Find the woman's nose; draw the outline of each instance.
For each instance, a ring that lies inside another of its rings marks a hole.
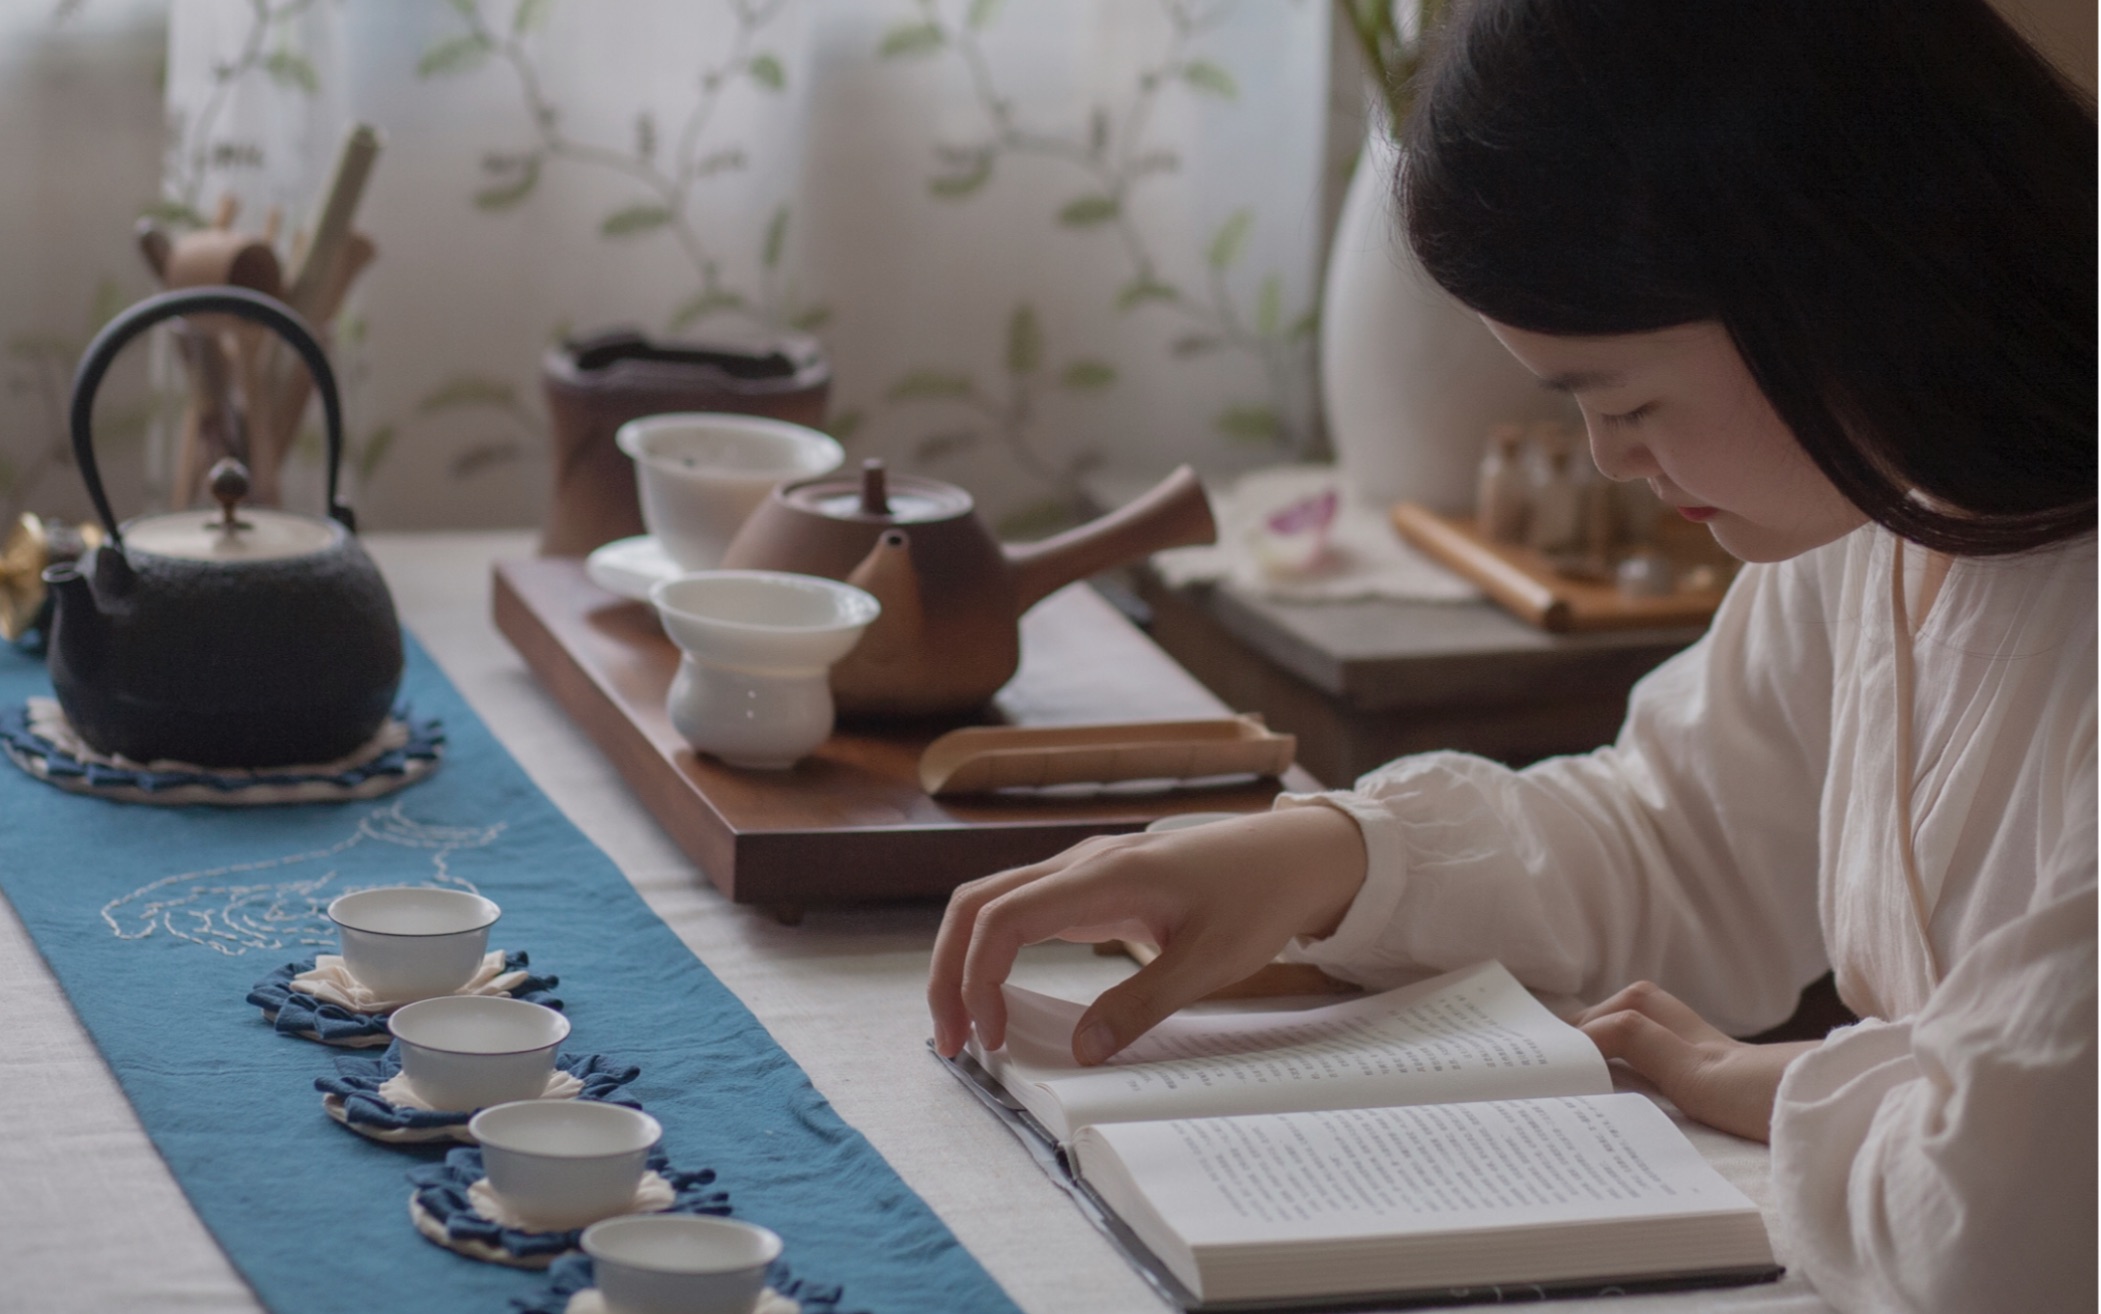
[[[1660,467],[1644,444],[1625,435],[1612,433],[1607,426],[1593,420],[1586,423],[1591,453],[1598,470],[1609,479],[1616,481],[1630,481],[1654,477],[1660,473]]]

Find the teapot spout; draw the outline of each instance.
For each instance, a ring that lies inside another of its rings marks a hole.
[[[924,607],[910,540],[905,530],[891,529],[883,533],[863,561],[848,575],[846,582],[871,594],[882,609],[853,650],[832,669],[833,689],[847,705],[861,704],[902,681],[909,682],[918,667],[928,659]]]
[[[47,638],[54,662],[76,669],[95,670],[105,658],[109,640],[107,623],[95,588],[80,563],[64,562],[46,567],[41,576],[53,603],[52,623]],[[107,547],[94,550],[92,558],[115,556]]]
[[[1097,520],[1034,544],[1006,546],[1005,551],[1015,585],[1017,617],[1054,591],[1070,583],[1166,548],[1213,543],[1217,535],[1216,523],[1201,482],[1191,468],[1184,464],[1146,494]]]
[[[55,608],[70,618],[78,618],[83,629],[99,617],[93,591],[86,576],[75,563],[65,562],[47,567],[42,573],[42,579],[53,600]]]

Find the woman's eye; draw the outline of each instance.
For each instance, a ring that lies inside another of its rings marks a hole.
[[[1604,414],[1599,417],[1602,422],[1609,426],[1624,427],[1636,424],[1653,412],[1656,404],[1648,403],[1628,411],[1617,414]]]

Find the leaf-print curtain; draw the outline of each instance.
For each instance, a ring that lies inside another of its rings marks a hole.
[[[334,332],[350,408],[354,489],[366,524],[409,526],[529,522],[545,498],[547,433],[536,381],[539,353],[557,336],[617,324],[701,339],[790,326],[818,333],[836,368],[830,425],[854,451],[965,484],[1016,534],[1056,523],[1088,488],[1124,489],[1186,460],[1217,474],[1302,453],[1314,446],[1311,353],[1328,57],[1328,7],[1314,0],[174,0],[170,25],[163,222],[194,225],[234,194],[244,228],[278,206],[288,232],[306,223],[347,123],[375,123],[386,142],[357,221],[380,249]]]
[[[165,5],[152,0],[98,0],[86,9],[52,3],[0,3],[0,179],[0,381],[0,542],[25,509],[76,520],[87,513],[87,498],[72,470],[65,415],[71,373],[92,332],[117,309],[150,291],[151,281],[132,245],[132,221],[158,188],[161,108],[158,72],[166,52]],[[127,361],[108,382],[98,427],[110,491],[121,508],[141,507],[144,441],[150,420],[142,369]]]

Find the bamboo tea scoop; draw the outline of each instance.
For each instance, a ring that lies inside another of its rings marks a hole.
[[[950,732],[933,741],[922,754],[919,767],[921,785],[929,795],[953,795],[1062,784],[1153,779],[1183,779],[1246,774],[1276,777],[1292,766],[1296,737],[1270,731],[1257,715],[1209,720],[1037,727],[973,727]]]

